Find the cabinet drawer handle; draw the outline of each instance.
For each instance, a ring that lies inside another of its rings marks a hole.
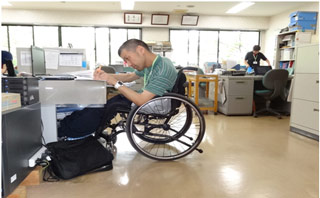
[[[243,84],[241,83],[245,83],[245,81],[236,81],[236,83]]]
[[[319,112],[319,109],[314,108],[313,111]]]
[[[316,80],[316,83],[319,84],[319,80]]]
[[[243,97],[237,97],[234,99],[238,99],[241,100],[245,98]]]

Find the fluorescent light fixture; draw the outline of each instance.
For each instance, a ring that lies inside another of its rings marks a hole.
[[[134,9],[134,5],[135,1],[133,0],[122,0],[120,1],[121,5],[121,9],[124,10],[133,10]]]
[[[253,5],[254,4],[256,3],[252,2],[243,2],[241,3],[240,3],[233,7],[229,9],[226,13],[231,14],[237,13]]]
[[[1,0],[1,6],[5,7],[12,6],[12,4],[11,4],[6,0]]]

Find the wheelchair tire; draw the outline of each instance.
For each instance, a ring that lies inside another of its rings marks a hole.
[[[172,141],[174,141],[175,138],[179,138],[184,135],[184,134],[189,128],[192,122],[192,111],[190,107],[191,106],[185,106],[186,112],[186,117],[187,117],[184,123],[184,126],[175,133],[177,134],[175,134],[170,137],[156,138],[151,137],[153,136],[148,136],[140,134],[135,134],[140,138],[145,141],[150,143],[163,144],[168,143]],[[132,129],[136,130],[135,127]],[[184,104],[183,102],[182,104]],[[170,119],[172,119],[171,117]]]
[[[140,153],[149,158],[157,160],[175,160],[185,156],[194,151],[201,142],[203,138],[205,130],[205,120],[200,110],[192,101],[181,95],[172,93],[168,93],[161,97],[156,98],[149,101],[143,105],[135,108],[129,113],[126,123],[126,132],[131,145]],[[156,109],[160,108],[163,109],[164,107],[155,106],[150,114],[145,112],[146,107],[150,108],[150,105],[158,103],[168,99],[171,101],[175,100],[181,103],[179,107],[170,110],[169,113],[162,113]]]

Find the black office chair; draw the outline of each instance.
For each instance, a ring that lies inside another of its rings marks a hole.
[[[102,66],[101,69],[102,70],[107,73],[111,73],[112,74],[116,73],[116,72],[114,68],[110,66]]]
[[[262,81],[263,85],[266,89],[262,90],[255,90],[256,95],[264,97],[266,100],[266,108],[254,112],[254,117],[257,117],[259,113],[262,113],[269,112],[275,115],[280,119],[281,119],[281,114],[277,111],[271,108],[270,107],[271,101],[276,98],[279,97],[284,100],[286,99],[286,86],[289,72],[287,70],[283,69],[275,69],[268,71],[264,76]]]
[[[199,84],[199,97],[205,97],[206,84],[207,83],[203,82]],[[187,70],[196,71],[197,74],[204,74],[203,70],[201,68],[189,66],[187,67],[182,67],[183,70]],[[184,86],[188,88],[186,89],[189,89],[188,82],[185,82]],[[193,82],[192,85],[193,87]],[[188,91],[189,93],[189,90]]]

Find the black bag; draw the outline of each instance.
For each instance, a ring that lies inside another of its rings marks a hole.
[[[84,174],[89,172],[98,171],[110,170],[113,168],[112,164],[113,156],[111,152],[107,149],[93,136],[88,137],[83,139],[70,141],[64,141],[48,143],[46,146],[47,150],[46,152],[51,159],[47,168],[47,172],[52,175],[52,171],[58,178],[65,179],[70,179]]]

